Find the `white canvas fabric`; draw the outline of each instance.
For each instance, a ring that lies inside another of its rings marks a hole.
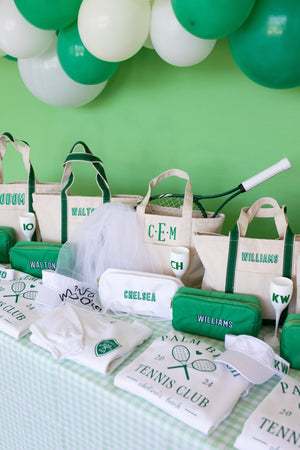
[[[250,207],[245,207],[241,211],[237,224],[229,236],[218,234],[194,233],[193,238],[198,254],[203,264],[205,271],[202,284],[202,289],[213,290],[224,292],[231,292],[228,288],[228,266],[233,268],[233,282],[230,287],[234,293],[253,295],[257,297],[260,301],[263,319],[275,319],[275,311],[272,306],[269,296],[269,289],[271,278],[278,276],[290,276],[283,273],[285,268],[286,254],[285,249],[292,250],[292,258],[290,268],[291,275],[294,282],[293,296],[288,310],[292,313],[295,309],[297,297],[297,284],[295,279],[297,271],[297,260],[300,248],[300,235],[291,235],[285,213],[285,207],[278,205],[277,201],[271,198],[261,198]],[[262,218],[273,218],[278,232],[278,239],[269,239],[249,238],[245,236],[248,226],[255,217]],[[232,263],[233,259],[230,250],[230,244],[237,243],[235,267]],[[285,247],[290,234],[293,238]],[[263,207],[267,205],[271,207]]]
[[[162,336],[154,341],[145,351],[126,367],[117,373],[114,382],[116,386],[142,398],[150,402],[167,413],[202,432],[208,434],[217,428],[220,423],[228,417],[240,397],[249,387],[249,382],[235,371],[222,364],[216,365],[213,360],[220,352],[198,336],[183,334],[172,330],[166,335]]]
[[[24,280],[14,280],[12,281],[0,281],[0,330],[16,339],[19,339],[28,333],[30,325],[40,316],[35,304],[35,297],[41,285],[40,281]]]
[[[116,319],[111,316],[103,314],[96,314],[67,304],[52,311],[44,312],[44,316],[38,327],[38,334],[35,323],[31,328],[32,334],[30,338],[33,343],[40,346],[49,351],[55,347],[55,352],[51,351],[54,357],[60,356],[60,360],[64,357],[103,374],[108,374],[114,371],[133,351],[138,346],[151,336],[152,332],[150,328],[143,324],[137,321],[129,322]],[[80,351],[80,346],[81,340],[79,323],[81,323],[83,336],[83,347]],[[72,339],[68,338],[71,335],[75,335],[76,339],[73,349],[72,345]],[[60,326],[55,326],[55,318],[57,316]],[[69,341],[67,343],[65,339],[66,335]]]
[[[236,440],[234,446],[240,450],[257,450],[274,449],[295,450],[299,448],[300,444],[300,410],[299,406],[300,398],[300,384],[298,380],[287,374],[258,406],[245,423],[242,432]]]
[[[172,316],[171,302],[173,297],[177,291],[183,284],[179,279],[169,276],[151,273],[125,270],[115,269],[107,269],[100,278],[99,283],[99,294],[101,305],[104,311],[108,310],[125,313],[141,315],[171,320]]]
[[[203,275],[203,268],[196,251],[192,238],[193,232],[209,232],[220,233],[225,216],[219,213],[214,219],[211,213],[208,213],[208,217],[204,218],[200,210],[193,210],[193,195],[191,181],[189,175],[184,171],[177,169],[169,169],[150,181],[147,193],[143,200],[137,206],[136,211],[143,230],[145,243],[149,246],[153,246],[160,259],[162,266],[162,273],[166,275],[172,275],[170,260],[170,252],[172,247],[181,246],[189,248],[190,252],[190,262],[187,270],[182,279],[184,285],[194,287],[200,287]],[[186,180],[186,184],[183,205],[181,209],[176,208],[156,205],[149,203],[151,195],[152,189],[169,177],[177,177]]]

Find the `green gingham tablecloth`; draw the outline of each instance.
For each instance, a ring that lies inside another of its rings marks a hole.
[[[138,450],[149,449],[154,450],[233,449],[234,442],[249,415],[278,382],[278,378],[274,377],[268,382],[252,389],[247,397],[241,398],[232,413],[211,435],[207,436],[173,418],[148,402],[115,387],[113,381],[115,374],[138,355],[156,338],[172,329],[171,322],[144,320],[141,321],[151,327],[153,331],[152,337],[135,351],[115,372],[107,377],[70,361],[58,362],[47,352],[31,343],[28,335],[18,341],[5,334],[0,332],[0,358],[1,368],[0,399],[1,403],[0,412],[1,429],[0,438],[0,449],[7,450],[86,450],[114,450]],[[206,342],[224,351],[223,342],[205,338]],[[291,370],[290,374],[300,380],[300,371]]]

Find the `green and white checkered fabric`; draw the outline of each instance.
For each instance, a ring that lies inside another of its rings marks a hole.
[[[278,378],[274,377],[268,382],[252,389],[247,397],[241,398],[229,418],[222,423],[211,435],[206,436],[168,415],[151,404],[114,386],[113,381],[116,371],[107,377],[70,361],[58,362],[46,351],[32,344],[27,336],[18,341],[0,332],[0,360],[1,366],[0,399],[1,403],[0,414],[1,425],[0,442],[0,449],[7,450],[133,450],[149,449],[154,450],[232,449],[236,437],[241,431],[245,421],[256,407],[278,382]],[[171,322],[143,320],[143,322],[152,328],[153,334],[149,340],[137,349],[118,370],[131,361],[147,347],[153,340],[171,329]],[[224,351],[223,342],[205,338],[206,341]],[[300,371],[291,370],[290,374],[300,380]]]

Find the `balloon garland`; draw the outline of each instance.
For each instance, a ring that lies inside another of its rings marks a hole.
[[[293,0],[63,0],[0,0],[0,57],[16,60],[22,80],[31,93],[46,104],[62,107],[78,107],[90,102],[101,93],[121,62],[134,56],[143,46],[153,49],[165,62],[178,67],[186,67],[201,63],[212,51],[218,38],[228,38],[230,51],[236,64],[249,79],[265,87],[281,89],[300,86],[300,2]]]
[[[292,0],[257,0],[252,13],[244,24],[228,38],[231,52],[236,63],[245,74],[249,78],[259,84],[271,88],[292,88],[300,85],[300,2]]]

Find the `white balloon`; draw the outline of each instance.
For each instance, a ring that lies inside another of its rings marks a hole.
[[[146,40],[143,45],[143,47],[153,50],[154,49],[151,39],[150,33],[150,29],[149,28],[149,32]],[[150,0],[150,7],[152,11],[153,1],[155,0]]]
[[[64,71],[58,59],[56,47],[57,39],[55,39],[53,43],[47,51],[41,55],[32,58],[22,59],[18,59],[18,66],[21,77],[24,83],[31,93],[43,102],[53,106],[64,107],[76,107],[81,106],[91,101],[98,96],[105,86],[108,80],[102,83],[94,85],[83,85],[72,80]]]
[[[26,21],[17,8],[13,0],[0,0],[0,48],[9,55],[18,58],[30,58],[46,50],[51,44],[55,38],[57,32],[50,30],[43,30],[36,27]]]
[[[117,62],[125,60],[131,57],[139,51],[143,45],[149,32],[150,26],[150,1],[122,0],[83,0],[78,15],[78,30],[82,41],[87,50],[96,57],[102,60],[112,62]]]
[[[153,50],[154,48],[151,40],[150,33],[149,33],[147,38],[143,45],[143,47]]]
[[[186,31],[178,21],[173,11],[171,0],[154,0],[152,8],[150,34],[152,43],[155,50],[162,59],[174,66],[185,67],[194,65],[200,62],[208,56],[214,47],[216,40],[209,40],[199,38]]]

